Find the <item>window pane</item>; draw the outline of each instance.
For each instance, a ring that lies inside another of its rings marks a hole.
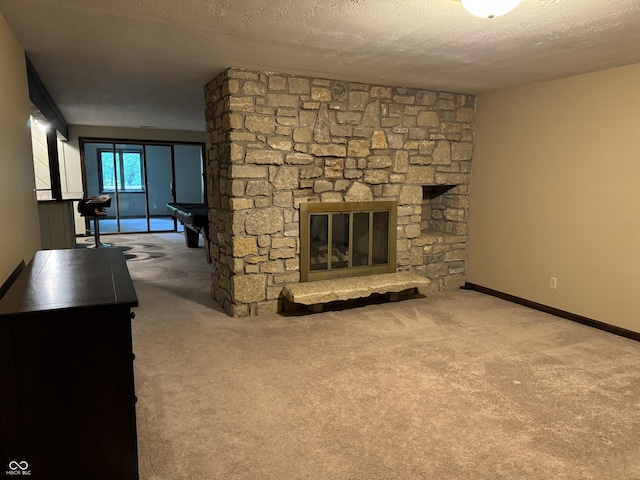
[[[389,212],[374,212],[373,217],[373,265],[385,264],[389,262],[388,254],[389,234]]]
[[[346,268],[349,266],[349,214],[335,213],[331,215],[332,219],[332,236],[331,240],[332,248],[332,256],[331,269]]]
[[[328,266],[328,214],[323,214],[321,215],[310,215],[309,232],[310,251],[309,268],[311,270],[327,270]]]
[[[113,152],[101,152],[102,182],[102,190],[114,190],[115,188],[114,163],[113,160]]]
[[[117,157],[119,160],[116,162],[115,167],[116,169],[115,176],[118,189],[122,189],[123,187],[121,177],[122,179],[121,168],[121,156],[119,153]]]
[[[141,157],[140,153],[134,152],[124,152],[122,155],[122,162],[124,186],[124,190],[142,190]]]
[[[352,266],[367,266],[369,262],[369,219],[370,215],[367,211],[366,213],[354,213],[353,218],[353,255]]]

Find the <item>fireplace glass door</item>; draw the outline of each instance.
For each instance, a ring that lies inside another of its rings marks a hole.
[[[346,202],[348,203],[301,204],[301,281],[308,281],[340,277],[392,272],[395,271],[395,207],[395,202]]]

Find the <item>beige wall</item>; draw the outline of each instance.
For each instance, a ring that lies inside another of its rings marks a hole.
[[[640,332],[640,215],[640,64],[628,66],[479,96],[477,100],[476,139],[472,177],[468,254],[468,281],[480,285],[631,330]],[[549,288],[551,275],[558,278],[557,291]]]
[[[35,183],[29,123],[30,100],[29,100],[24,51],[3,17],[0,12],[0,206],[0,253],[0,286],[22,260],[29,262],[36,250],[40,249],[40,240],[38,212],[34,194]]]

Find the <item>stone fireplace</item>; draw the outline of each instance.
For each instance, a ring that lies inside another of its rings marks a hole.
[[[207,168],[210,216],[210,249],[213,257],[212,295],[230,316],[245,316],[276,312],[281,308],[280,296],[283,286],[301,281],[300,205],[345,202],[393,202],[396,207],[395,256],[391,269],[412,272],[431,279],[431,290],[452,289],[464,284],[470,175],[473,144],[474,96],[235,69],[228,69],[206,85]]]

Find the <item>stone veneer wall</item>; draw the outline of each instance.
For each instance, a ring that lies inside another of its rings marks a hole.
[[[299,281],[299,203],[304,202],[394,200],[398,202],[397,270],[414,272],[431,279],[433,290],[456,288],[464,283],[470,174],[472,154],[475,96],[234,69],[228,69],[205,86],[208,145],[208,185],[211,227],[210,232],[213,262],[212,295],[230,316],[244,316],[275,312],[279,309],[279,296],[284,285]],[[429,200],[430,194],[423,195],[424,185],[456,185],[445,193]]]

